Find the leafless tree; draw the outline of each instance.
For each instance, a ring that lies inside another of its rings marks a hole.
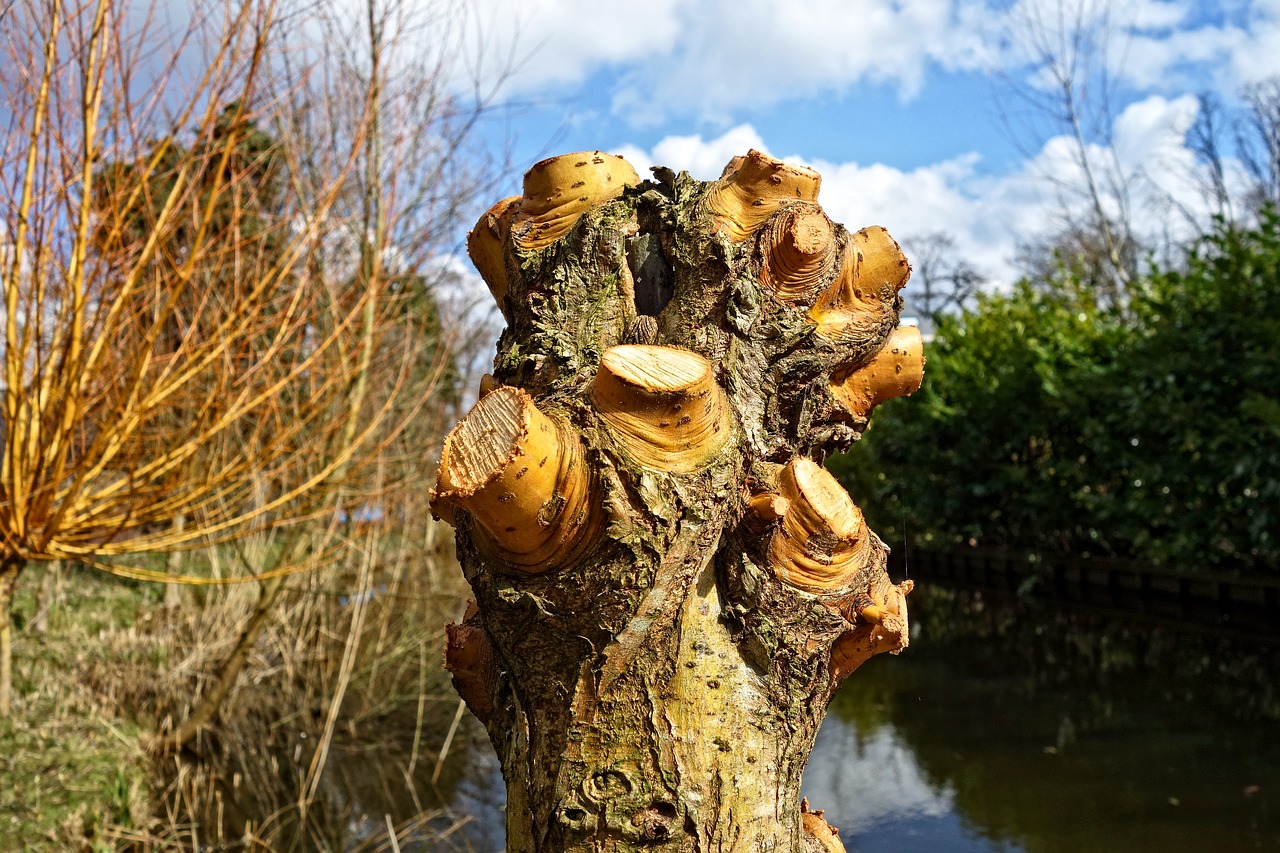
[[[1057,189],[1062,231],[1063,235],[1096,232],[1108,273],[1097,281],[1098,300],[1106,304],[1123,305],[1125,292],[1136,273],[1136,259],[1140,254],[1132,223],[1132,185],[1136,176],[1125,171],[1112,144],[1115,85],[1111,70],[1116,66],[1116,33],[1109,0],[1047,0],[1018,4],[1009,19],[1008,47],[1025,60],[1020,69],[1026,76],[1005,75],[1003,90],[1009,96],[1003,112],[1009,132],[1028,158],[1034,158],[1051,138],[1065,139],[1074,171],[1064,174],[1049,169],[1041,176]]]
[[[1229,120],[1221,99],[1212,92],[1203,92],[1197,96],[1197,117],[1188,134],[1188,145],[1204,168],[1203,178],[1198,174],[1192,178],[1201,184],[1201,194],[1211,200],[1215,215],[1227,219],[1234,218],[1231,194],[1227,180],[1226,153],[1223,149],[1224,134]]]
[[[11,595],[24,570],[67,559],[139,579],[173,580],[166,571],[147,568],[136,556],[238,540],[270,530],[284,531],[270,566],[245,564],[240,578],[183,578],[188,584],[248,579],[263,584],[258,609],[240,639],[249,648],[284,576],[325,559],[325,532],[368,470],[385,482],[383,451],[401,439],[445,365],[446,343],[415,333],[412,291],[422,287],[420,258],[449,240],[448,222],[467,185],[448,163],[468,131],[467,116],[441,79],[429,90],[414,73],[385,59],[387,12],[368,6],[365,73],[356,77],[321,62],[334,54],[281,51],[297,33],[295,11],[270,0],[194,4],[186,21],[175,25],[152,4],[25,0],[5,7],[3,97],[8,123],[0,149],[0,233],[3,237],[3,458],[0,462],[0,714],[11,710]],[[268,128],[281,143],[272,149],[282,188],[277,206],[262,211],[253,202],[261,175],[238,154],[254,127]],[[178,733],[187,738],[208,722],[244,660],[239,647],[202,706]]]
[[[956,239],[946,232],[930,232],[916,237],[904,238],[902,242],[913,260],[912,292],[909,297],[910,313],[915,313],[921,322],[931,329],[935,317],[946,312],[963,310],[980,291],[986,282],[986,278],[956,251]]]
[[[1237,147],[1251,181],[1248,202],[1253,210],[1266,203],[1275,204],[1280,203],[1280,77],[1274,77],[1248,86],[1242,95],[1247,107],[1246,114],[1237,125],[1236,137]]]

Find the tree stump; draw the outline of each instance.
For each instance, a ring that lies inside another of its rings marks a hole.
[[[800,777],[827,706],[839,682],[873,654],[907,647],[906,583],[893,586],[885,571],[887,550],[821,460],[860,437],[875,404],[918,388],[924,363],[918,329],[897,326],[909,263],[883,227],[851,232],[829,220],[817,202],[820,175],[752,151],[731,161],[718,181],[704,183],[660,167],[644,182],[624,159],[598,152],[568,154],[538,163],[525,177],[524,194],[495,204],[469,236],[468,250],[508,321],[480,400],[446,440],[431,506],[456,527],[459,557],[476,599],[461,624],[450,626],[446,662],[459,692],[490,733],[508,786],[509,851],[664,850],[840,850],[839,838],[799,798]]]

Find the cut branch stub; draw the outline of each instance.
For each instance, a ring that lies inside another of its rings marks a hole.
[[[606,351],[592,386],[593,402],[618,443],[634,460],[647,467],[678,473],[694,472],[725,446],[732,432],[732,418],[724,392],[715,381],[712,362],[693,352],[670,346],[620,345]]]
[[[735,157],[726,168],[725,173],[708,191],[704,203],[707,211],[715,221],[717,230],[734,242],[743,242],[783,206],[797,201],[816,203],[822,177],[814,170],[786,163],[752,149],[745,157]]]
[[[827,338],[838,339],[857,334],[897,310],[898,294],[910,276],[911,268],[899,245],[882,226],[872,226],[852,234],[844,252],[840,273],[834,285],[822,294],[809,312],[809,318],[817,324],[819,332]]]
[[[637,186],[640,180],[634,168],[622,157],[597,151],[567,154],[546,159],[536,164],[525,174],[523,195],[512,223],[512,239],[520,252],[529,252],[544,248],[564,236],[587,210],[620,195],[627,186]]]
[[[499,307],[505,313],[505,299],[508,288],[504,251],[504,245],[513,216],[521,200],[521,196],[512,196],[500,201],[483,214],[477,224],[467,235],[467,249],[469,257],[486,283]]]
[[[769,221],[761,232],[763,259],[760,277],[762,286],[784,301],[795,303],[810,303],[832,276],[835,254],[834,232],[830,221],[817,205],[807,205],[785,212]]]
[[[854,370],[838,370],[831,375],[831,392],[848,414],[855,418],[866,418],[874,407],[889,399],[914,393],[922,383],[925,362],[922,337],[918,327],[906,326],[894,329],[882,348],[868,364]]]
[[[456,689],[472,711],[482,721],[487,720],[493,710],[490,696],[495,678],[492,644],[483,628],[470,624],[465,621],[461,624],[446,624],[445,669],[452,675]]]
[[[521,571],[536,574],[568,563],[591,543],[599,526],[598,501],[592,500],[592,482],[583,461],[580,441],[541,413],[525,391],[510,387],[499,387],[482,398],[446,439],[431,504],[434,513],[454,524],[454,508],[466,509],[480,526],[498,556]]]
[[[826,822],[823,810],[810,810],[807,798],[802,801],[801,808],[802,827],[806,836],[807,846],[812,853],[845,853],[845,848],[839,837],[839,830]]]
[[[853,630],[838,639],[832,649],[831,670],[833,679],[837,683],[847,677],[863,663],[874,655],[886,652],[897,654],[909,646],[909,633],[906,597],[914,588],[914,583],[908,579],[897,585],[891,585],[885,577],[865,594],[855,596],[846,612],[846,616],[855,626]]]
[[[860,511],[840,484],[827,470],[805,458],[795,458],[779,474],[779,492],[786,501],[786,511],[769,544],[769,562],[780,580],[811,593],[822,593],[843,590],[866,563],[870,553],[871,537]]]

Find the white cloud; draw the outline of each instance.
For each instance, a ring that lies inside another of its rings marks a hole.
[[[1201,24],[1188,8],[1177,15],[1172,3],[1168,16],[1150,13],[1126,14],[1117,33],[1111,37],[1115,43],[1113,72],[1142,91],[1170,92],[1179,87],[1200,89],[1214,88],[1227,97],[1233,97],[1241,87],[1280,74],[1280,0],[1245,0],[1224,8],[1221,20]],[[1204,8],[1215,9],[1211,3]]]
[[[910,97],[921,88],[931,64],[950,69],[977,69],[985,59],[985,3],[954,0],[902,0],[888,5],[877,0],[809,0],[803,3],[779,3],[774,0],[648,0],[644,2],[597,3],[592,0],[475,0],[472,24],[477,35],[471,54],[485,56],[490,75],[510,57],[519,61],[504,90],[510,97],[561,84],[581,83],[602,67],[622,69],[622,85],[613,97],[614,112],[640,123],[678,114],[723,121],[741,109],[843,90],[860,80],[888,84]]]
[[[910,257],[912,241],[938,231],[955,237],[956,252],[999,287],[1011,284],[1021,274],[1014,260],[1019,245],[1051,236],[1065,218],[1087,219],[1089,202],[1078,149],[1069,137],[1054,137],[1032,158],[999,175],[984,174],[978,154],[969,153],[907,171],[880,163],[830,162],[784,153],[783,159],[812,166],[824,176],[819,200],[831,218],[854,230],[873,224],[883,225],[902,242]],[[1207,225],[1213,208],[1203,189],[1207,184],[1205,168],[1186,144],[1186,133],[1196,118],[1197,103],[1193,95],[1171,99],[1153,96],[1127,107],[1113,125],[1114,150],[1092,145],[1087,154],[1096,181],[1105,191],[1124,179],[1130,218],[1138,235],[1153,245],[1189,237]],[[705,179],[717,178],[725,161],[753,147],[768,151],[760,133],[750,125],[741,125],[712,140],[697,136],[667,137],[648,152],[629,146],[624,155],[640,168],[654,162]],[[1109,213],[1119,215],[1118,208],[1108,203]],[[1228,162],[1229,174],[1239,170]]]
[[[579,83],[602,66],[653,60],[679,39],[678,0],[623,0],[603,4],[594,0],[471,0],[471,62],[480,57],[487,80],[492,83],[499,72],[511,71],[503,90],[509,97],[559,85]]]
[[[889,84],[908,97],[919,91],[931,64],[953,69],[976,69],[985,55],[978,4],[936,0],[904,0],[890,5],[874,0],[815,0],[801,4],[787,4],[766,0],[705,0],[681,6],[680,38],[662,61],[635,67],[625,77],[613,101],[615,112],[638,122],[656,121],[670,114],[693,114],[707,120],[724,122],[745,107],[766,107],[792,98],[801,99],[839,92],[860,81]]]
[[[634,146],[625,146],[613,152],[626,158],[643,176],[648,166],[666,166],[677,171],[688,171],[692,176],[701,180],[718,179],[729,160],[752,149],[769,153],[767,146],[755,128],[746,123],[732,128],[714,139],[706,140],[700,135],[665,137],[648,152]]]
[[[998,70],[1033,75],[1040,52],[1065,44],[1065,28],[1078,22],[1102,38],[1095,46],[1113,75],[1143,92],[1170,93],[1179,85],[1212,86],[1231,96],[1243,84],[1280,74],[1280,0],[1242,0],[1226,9],[1202,0],[1019,0],[1010,5],[996,0],[812,0],[787,4],[770,0],[657,0],[599,3],[594,0],[472,0],[472,56],[483,54],[489,81],[500,67],[515,65],[502,90],[510,97],[553,91],[576,92],[595,72],[611,68],[619,82],[608,95],[615,118],[636,125],[654,124],[678,115],[726,127],[747,110],[842,94],[861,82],[888,85],[909,99],[924,87],[932,70],[987,74]]]
[[[1243,84],[1254,83],[1280,74],[1280,0],[1257,0],[1251,8],[1247,28],[1247,37],[1239,40],[1233,47],[1231,58],[1231,68],[1238,81]]]
[[[803,791],[821,792],[827,809],[827,819],[841,828],[846,836],[858,834],[896,819],[945,816],[954,809],[954,791],[949,784],[938,785],[931,781],[912,749],[891,725],[871,729],[855,726],[834,715],[828,717],[819,731],[812,755],[804,770]]]

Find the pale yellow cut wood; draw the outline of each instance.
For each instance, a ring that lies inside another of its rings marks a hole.
[[[873,408],[889,399],[912,394],[921,387],[925,364],[922,336],[918,327],[904,326],[896,329],[890,334],[883,347],[869,363],[855,370],[836,370],[831,377],[831,392],[847,412],[855,418],[866,418]]]
[[[724,447],[731,435],[733,422],[724,392],[715,381],[712,363],[697,353],[675,347],[644,345],[619,345],[606,351],[592,386],[592,400],[618,443],[634,460],[647,467],[679,473],[695,472]]]
[[[705,209],[715,221],[717,230],[734,242],[742,242],[756,232],[759,227],[785,205],[796,202],[816,203],[822,177],[814,170],[786,163],[753,149],[744,157],[736,157],[727,165],[723,175],[708,191],[704,201]]]
[[[524,390],[503,386],[485,395],[446,438],[431,506],[436,515],[455,524],[454,509],[467,510],[484,531],[500,557],[522,571],[533,574],[566,564],[591,542],[598,527],[600,512],[582,456],[581,441],[543,414]]]
[[[894,308],[896,295],[910,277],[911,267],[899,245],[882,226],[871,226],[852,234],[842,256],[840,272],[834,284],[821,294],[809,313],[809,318],[818,325],[819,332],[829,338],[839,338],[860,333],[879,324],[880,320]]]
[[[795,458],[784,467],[779,476],[779,493],[787,502],[787,510],[770,542],[770,565],[781,580],[806,591],[820,593],[843,589],[865,564],[870,540],[862,514],[836,479],[822,467],[805,458]]]
[[[843,610],[846,616],[854,625],[854,629],[837,640],[832,650],[831,670],[833,679],[838,682],[847,677],[863,663],[875,655],[886,652],[896,654],[909,646],[909,628],[906,596],[914,589],[914,582],[908,579],[897,585],[891,584],[883,574],[865,593],[854,596]]]
[[[498,202],[482,215],[476,225],[467,235],[467,252],[477,270],[486,283],[498,306],[506,314],[505,297],[508,289],[504,246],[511,225],[511,221],[522,200],[521,196],[512,196]]]
[[[808,800],[804,798],[801,805],[802,830],[810,840],[810,851],[815,847],[822,853],[845,853],[845,848],[839,838],[839,830],[826,822],[823,810],[810,810]]]
[[[762,521],[773,522],[785,516],[789,508],[789,501],[784,497],[778,494],[766,493],[759,493],[752,496],[749,500],[748,505],[752,512]]]
[[[807,205],[788,211],[768,221],[760,234],[764,257],[760,275],[761,285],[786,303],[807,303],[811,301],[830,283],[835,271],[836,245],[832,223],[817,205]]]
[[[520,252],[529,252],[546,247],[566,234],[587,210],[620,195],[627,186],[637,186],[640,180],[634,168],[622,157],[597,151],[572,153],[546,159],[536,164],[524,176],[523,197],[511,223],[512,238]]]

